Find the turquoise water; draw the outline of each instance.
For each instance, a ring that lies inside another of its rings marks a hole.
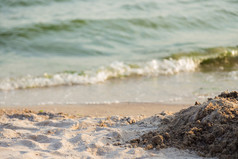
[[[0,0],[0,105],[7,105],[69,104],[92,103],[139,102],[184,103],[190,103],[196,100],[203,100],[224,90],[237,90],[238,76],[238,1],[234,0],[221,1],[201,0],[197,1],[175,0],[162,1],[154,0],[133,0],[129,1],[87,0],[83,1],[71,0]]]

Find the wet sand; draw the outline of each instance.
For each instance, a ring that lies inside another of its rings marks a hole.
[[[190,106],[185,104],[183,105],[168,104],[152,103],[118,103],[116,104],[96,104],[74,105],[56,105],[36,106],[28,107],[24,106],[12,107],[0,107],[0,109],[8,111],[15,110],[20,110],[29,109],[33,111],[39,112],[40,111],[48,112],[52,112],[56,113],[61,112],[73,115],[88,116],[98,117],[107,116],[119,115],[126,116],[130,116],[141,115],[150,116],[163,111],[176,112],[182,109],[188,108]]]
[[[157,130],[146,133],[139,138],[131,141],[134,146],[141,146],[147,149],[155,149],[159,150],[168,147],[175,147],[181,149],[187,149],[191,150],[196,151],[199,155],[209,157],[217,157],[223,159],[238,159],[238,92],[235,91],[231,92],[226,91],[213,98],[209,98],[207,102],[201,103],[203,104],[197,102],[195,105],[188,108],[180,111],[172,115],[165,118],[161,123]]]

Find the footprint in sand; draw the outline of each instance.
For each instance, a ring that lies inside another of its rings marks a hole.
[[[0,145],[0,147],[8,147],[12,144],[9,142],[2,142],[1,140]]]
[[[53,143],[48,146],[48,149],[53,150],[58,150],[64,145],[60,142],[55,142],[57,143]]]
[[[21,146],[25,146],[32,149],[33,148],[38,147],[36,143],[33,141],[26,139],[22,140],[17,144],[23,145]]]
[[[68,120],[59,121],[55,122],[51,121],[48,120],[40,122],[34,125],[39,126],[49,126],[58,127],[63,128],[61,127],[67,128],[71,128],[73,125],[73,127],[79,123],[75,121],[74,121],[70,119]]]
[[[58,139],[50,138],[44,135],[31,135],[27,137],[30,137],[28,138],[39,143],[49,143],[53,142],[58,141]]]

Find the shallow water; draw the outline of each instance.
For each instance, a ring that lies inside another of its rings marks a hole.
[[[238,2],[234,0],[201,1],[171,0],[167,1],[145,0],[120,1],[94,0],[81,1],[71,0],[0,0],[0,105],[7,105],[72,104],[89,103],[139,102],[186,103],[191,103],[195,100],[203,100],[224,90],[238,90],[238,49],[237,45],[238,37]]]

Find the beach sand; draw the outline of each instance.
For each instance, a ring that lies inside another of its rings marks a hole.
[[[138,137],[147,132],[155,130],[166,113],[161,113],[164,115],[154,114],[164,111],[175,112],[188,107],[188,105],[165,105],[153,103],[122,103],[118,104],[83,105],[54,106],[14,107],[1,108],[0,113],[1,114],[0,121],[0,158],[182,158],[186,157],[191,158],[200,158],[195,153],[184,150],[179,150],[175,148],[170,148],[159,151],[148,151],[140,147],[134,148],[128,141]]]
[[[148,151],[148,145],[133,144],[131,141],[142,138],[146,134],[160,130],[160,126],[163,127],[164,122],[174,119],[174,114],[182,109],[187,110],[192,109],[187,105],[167,105],[152,103],[122,103],[118,104],[88,105],[49,106],[17,107],[0,108],[0,158],[76,158],[160,158],[164,159],[175,158],[187,158],[189,159],[202,158],[197,152],[188,150],[175,145],[171,145],[161,149],[151,148]],[[180,128],[175,128],[180,131]]]
[[[190,106],[186,104],[182,105],[169,104],[149,103],[116,103],[114,104],[92,104],[70,105],[53,105],[35,106],[27,107],[23,106],[11,107],[0,107],[2,111],[3,110],[7,111],[18,110],[20,111],[25,109],[29,109],[36,112],[43,111],[57,113],[61,112],[72,115],[86,116],[99,117],[111,116],[115,115],[128,116],[142,115],[149,116],[154,115],[163,111],[176,112],[182,109],[187,108]]]

